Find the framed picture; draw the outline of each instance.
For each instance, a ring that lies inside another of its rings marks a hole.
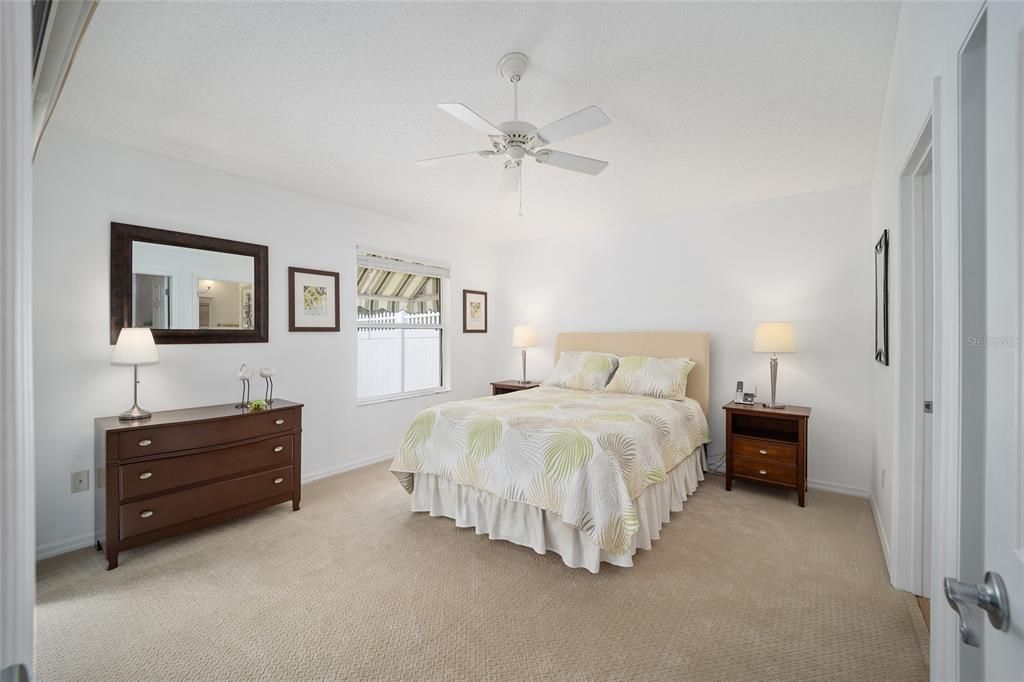
[[[318,331],[340,331],[339,273],[326,271],[293,267],[289,267],[289,331],[295,332]]]
[[[463,333],[486,333],[488,317],[487,304],[487,293],[482,291],[463,290]]]
[[[884,365],[889,366],[888,288],[888,253],[889,249],[888,230],[884,229],[874,248],[875,256],[875,360]]]

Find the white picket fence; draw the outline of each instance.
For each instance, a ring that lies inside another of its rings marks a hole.
[[[362,313],[357,316],[357,398],[362,400],[437,387],[441,381],[441,331],[435,328],[376,328],[377,325],[393,324],[406,325],[440,325],[440,313],[415,313],[376,311],[372,313]]]

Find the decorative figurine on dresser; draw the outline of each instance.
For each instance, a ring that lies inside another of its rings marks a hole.
[[[109,570],[117,567],[119,552],[247,514],[290,500],[294,511],[299,510],[301,493],[301,456],[302,404],[275,398],[273,404],[258,410],[227,405],[158,412],[154,412],[150,418],[131,422],[112,417],[95,419],[95,456],[98,475],[95,510],[97,550],[105,550]]]

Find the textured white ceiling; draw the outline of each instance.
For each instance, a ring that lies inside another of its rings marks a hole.
[[[416,223],[501,240],[590,227],[665,220],[681,213],[867,182],[871,175],[898,14],[896,3],[563,3],[355,3],[99,3],[54,119],[59,125],[344,202]],[[554,145],[558,149],[608,160],[610,167],[595,178],[529,162],[524,171],[525,217],[517,217],[515,195],[502,188],[500,160],[471,157],[424,169],[410,166],[414,159],[483,148],[486,140],[435,107],[438,102],[463,102],[494,123],[511,119],[511,88],[495,75],[496,60],[513,49],[528,53],[532,64],[520,88],[520,117],[539,126],[590,104],[600,105],[613,125]]]

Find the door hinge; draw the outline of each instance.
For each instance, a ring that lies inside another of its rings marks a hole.
[[[929,400],[925,400],[923,404],[924,413],[929,414],[933,413],[933,401]]]

